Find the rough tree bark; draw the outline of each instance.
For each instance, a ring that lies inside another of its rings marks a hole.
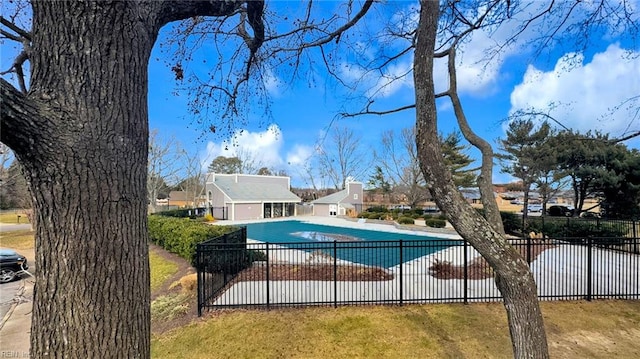
[[[160,27],[169,22],[197,15],[226,16],[238,9],[242,1],[147,2],[99,1],[78,2],[62,1],[33,1],[33,25],[30,58],[32,75],[28,94],[21,93],[1,79],[1,140],[13,150],[24,167],[35,205],[36,228],[36,278],[31,338],[31,356],[38,358],[148,358],[150,334],[150,289],[146,216],[147,206],[146,190],[148,125],[147,104],[147,70],[149,57]],[[261,1],[247,5],[262,18]]]
[[[537,298],[535,282],[526,262],[505,239],[503,235],[499,233],[467,203],[455,186],[449,172],[443,164],[437,137],[437,119],[434,88],[433,65],[435,42],[439,18],[439,2],[422,0],[416,43],[414,62],[414,78],[416,98],[416,109],[417,145],[422,167],[431,192],[437,203],[447,214],[449,220],[461,236],[468,241],[489,263],[494,270],[496,283],[503,297],[508,319],[513,348],[514,358],[548,358],[548,349],[543,320]]]

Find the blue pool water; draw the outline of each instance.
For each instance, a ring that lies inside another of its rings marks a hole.
[[[352,262],[387,268],[445,249],[457,243],[453,240],[443,240],[439,238],[407,234],[357,229],[314,224],[292,220],[288,221],[267,222],[247,224],[247,237],[256,240],[269,243],[277,243],[293,249],[303,250],[309,252],[322,252],[333,257]],[[401,240],[403,249],[401,254],[399,244]]]

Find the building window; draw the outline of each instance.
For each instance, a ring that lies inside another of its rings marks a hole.
[[[353,196],[354,200],[357,200],[358,198],[358,194],[354,194]]]

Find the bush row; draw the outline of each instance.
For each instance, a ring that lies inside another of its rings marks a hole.
[[[380,212],[365,212],[359,213],[358,218],[387,220],[386,219],[398,221],[401,218],[410,218],[414,220],[422,218],[426,220],[433,218],[444,220],[446,220],[446,216],[442,214],[434,215],[428,214],[420,215],[416,213],[412,213],[408,212],[403,213],[394,211]]]
[[[205,208],[190,208],[185,209],[176,209],[164,211],[156,213],[156,215],[167,217],[185,218],[189,218],[193,219],[204,216],[206,212]]]
[[[185,218],[166,217],[157,215],[151,215],[148,219],[148,223],[149,237],[152,242],[162,247],[168,251],[176,254],[189,261],[193,265],[195,261],[195,252],[197,244],[233,231],[239,228],[231,226],[217,226],[207,225],[201,222]]]

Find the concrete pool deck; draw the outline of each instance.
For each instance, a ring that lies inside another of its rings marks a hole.
[[[466,296],[470,301],[482,297],[501,297],[492,278],[467,281],[466,289],[462,279],[439,279],[430,275],[430,268],[436,260],[449,262],[453,265],[462,265],[479,257],[479,253],[469,245],[465,259],[463,246],[452,247],[387,268],[394,276],[393,280],[381,281],[290,281],[262,281],[240,282],[233,284],[211,304],[215,306],[237,305],[314,303],[353,302],[369,301],[374,302],[398,302],[401,297],[404,302],[421,301],[457,301]],[[592,296],[622,296],[626,293],[640,294],[640,255],[595,248],[590,253],[586,247],[562,245],[545,250],[531,263],[530,267],[538,285],[538,292],[541,297],[552,296],[570,299],[581,299],[587,295],[589,288]],[[340,218],[314,217],[290,217],[276,220],[297,220],[315,224],[427,236],[448,239],[461,239],[459,235],[452,233],[438,233],[422,230],[398,229],[394,225],[356,222]],[[322,263],[322,259],[311,258],[311,253],[289,248],[269,253],[270,263],[309,264],[312,259]],[[243,224],[261,222],[257,221],[228,222],[223,224]],[[353,264],[338,259],[337,264]],[[248,243],[263,243],[249,239]],[[591,277],[587,274],[590,267]]]

